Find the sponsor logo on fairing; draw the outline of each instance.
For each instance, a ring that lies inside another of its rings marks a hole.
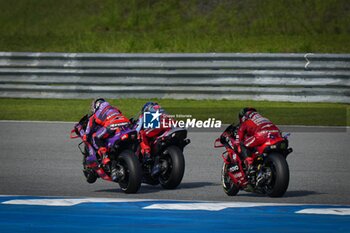
[[[232,166],[229,170],[230,172],[234,172],[239,171],[239,169],[238,165],[236,165]]]

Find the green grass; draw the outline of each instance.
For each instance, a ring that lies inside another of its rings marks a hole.
[[[252,0],[223,0],[219,1],[205,0],[168,0],[164,1],[146,0],[58,0],[0,0],[0,51],[67,52],[220,52],[317,52],[350,53],[350,27],[349,0],[266,0],[262,1]]]
[[[237,121],[237,115],[239,110],[244,107],[249,106],[255,107],[264,115],[277,124],[284,125],[303,125],[350,126],[350,105],[346,104],[322,103],[301,103],[279,102],[256,101],[206,100],[180,100],[162,99],[160,100],[154,100],[161,104],[170,114],[187,114],[191,115],[195,118],[204,120],[210,117],[221,120],[225,123],[231,123]],[[69,100],[47,99],[0,99],[0,120],[28,120],[71,121],[76,122],[85,114],[89,112],[89,109],[91,100]],[[145,102],[150,101],[145,99],[115,99],[108,101],[112,104],[119,107],[126,116],[131,117],[138,113]]]

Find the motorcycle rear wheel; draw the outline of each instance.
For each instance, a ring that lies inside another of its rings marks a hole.
[[[227,172],[228,168],[227,169],[228,165],[225,163],[223,163],[223,166],[221,176],[222,186],[225,193],[229,196],[235,196],[239,192],[239,188],[236,185],[231,179]]]
[[[119,185],[122,190],[126,193],[135,193],[139,190],[141,186],[142,174],[139,164],[139,162],[137,158],[131,150],[125,150],[118,156],[117,161],[118,165],[123,167],[125,173],[123,179],[119,181]]]
[[[166,150],[169,152],[163,156],[161,159],[165,159],[168,165],[168,167],[164,174],[159,175],[159,180],[162,187],[166,189],[175,189],[181,182],[184,174],[185,166],[185,162],[183,152],[176,146],[169,146]]]
[[[288,187],[289,183],[289,168],[287,162],[285,158],[282,154],[276,153],[273,153],[269,154],[265,162],[264,167],[266,167],[270,168],[272,175],[270,182],[265,186],[266,193],[271,197],[282,197],[285,193]]]

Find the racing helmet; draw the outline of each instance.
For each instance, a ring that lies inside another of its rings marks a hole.
[[[155,102],[148,102],[142,107],[141,112],[143,113],[147,111],[156,111],[154,110],[159,109],[159,104]]]
[[[93,100],[91,105],[91,109],[92,113],[95,113],[99,108],[102,103],[106,102],[105,99],[101,98],[96,98],[98,99]]]
[[[254,108],[250,107],[246,107],[246,108],[241,109],[238,116],[239,120],[241,123],[245,121],[247,118],[248,113],[255,112],[256,112],[258,111]]]

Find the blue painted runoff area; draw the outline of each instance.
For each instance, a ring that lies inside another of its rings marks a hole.
[[[278,232],[315,232],[319,233],[326,232],[350,232],[350,206],[332,205],[297,205],[265,203],[255,204],[239,202],[200,202],[157,200],[107,199],[94,198],[90,199],[84,199],[53,197],[11,196],[0,196],[0,233],[15,232],[104,232],[150,232],[154,233],[187,232],[195,232],[208,233],[217,232],[221,233],[228,232],[267,232],[271,233]]]

